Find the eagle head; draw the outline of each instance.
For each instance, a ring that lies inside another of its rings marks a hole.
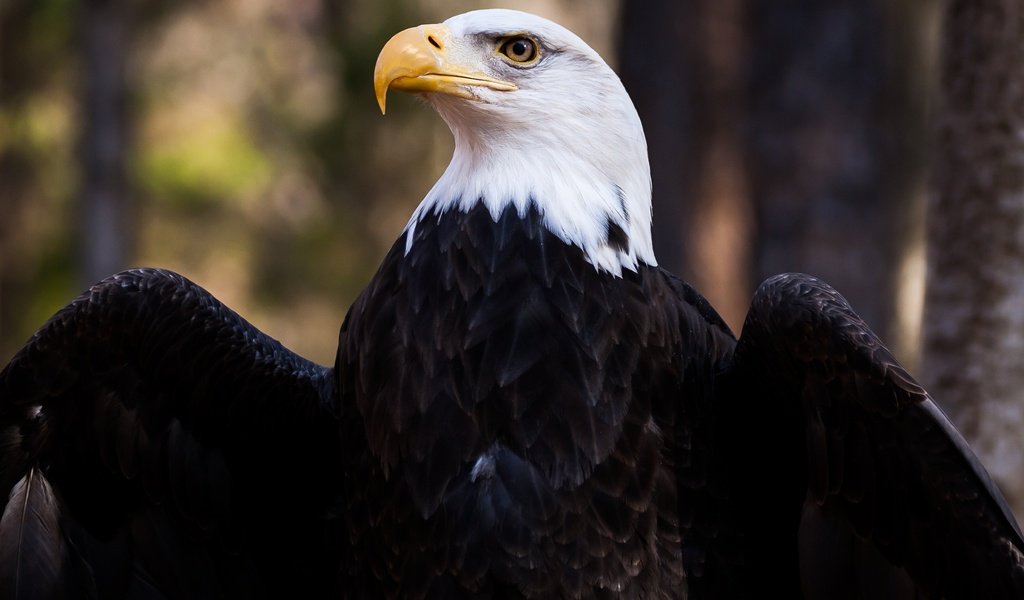
[[[375,93],[383,112],[387,93],[391,89],[420,95],[443,117],[455,137],[455,150],[451,163],[415,211],[407,227],[407,249],[412,247],[414,227],[423,219],[455,209],[465,211],[478,203],[485,203],[495,220],[510,203],[523,215],[533,205],[543,216],[545,226],[565,242],[580,247],[595,268],[620,276],[623,268],[635,270],[640,263],[656,265],[651,239],[651,183],[646,143],[639,117],[619,78],[594,50],[573,33],[551,21],[519,11],[493,9],[464,13],[439,24],[422,25],[397,33],[380,52],[374,74]]]

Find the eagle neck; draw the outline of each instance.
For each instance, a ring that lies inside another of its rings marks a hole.
[[[589,263],[598,270],[621,276],[623,269],[634,271],[642,264],[656,266],[651,235],[650,175],[642,129],[638,140],[618,146],[625,149],[612,158],[605,149],[568,151],[564,135],[550,130],[529,137],[507,129],[466,131],[458,127],[452,127],[456,142],[452,161],[415,211],[406,228],[408,253],[415,239],[415,229],[424,219],[435,218],[454,210],[465,213],[477,205],[484,205],[495,223],[509,206],[522,217],[532,208],[539,213],[544,227],[567,244],[580,248]]]

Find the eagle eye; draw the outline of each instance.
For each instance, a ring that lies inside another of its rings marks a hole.
[[[501,41],[499,48],[499,52],[513,62],[522,64],[535,61],[539,54],[539,50],[536,41],[528,37],[522,36],[508,37]]]

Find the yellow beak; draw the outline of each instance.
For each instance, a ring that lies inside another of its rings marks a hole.
[[[408,92],[420,92],[441,93],[469,99],[476,98],[469,88],[473,86],[485,87],[501,91],[512,91],[518,89],[514,84],[493,78],[468,65],[460,64],[450,60],[448,50],[452,43],[453,36],[449,28],[442,24],[430,24],[407,29],[393,36],[382,49],[377,60],[374,75],[375,94],[382,113],[385,113],[387,90],[392,89]]]

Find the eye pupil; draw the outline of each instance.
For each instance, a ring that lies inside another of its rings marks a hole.
[[[523,37],[510,39],[503,44],[501,48],[501,52],[513,61],[523,63],[529,62],[535,58],[537,53],[537,48],[535,43],[530,39]]]

